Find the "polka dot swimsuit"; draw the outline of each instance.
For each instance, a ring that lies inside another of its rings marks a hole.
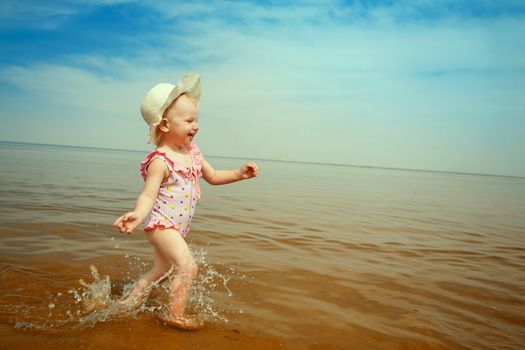
[[[141,164],[141,172],[145,181],[147,177],[147,169],[150,163],[155,159],[162,159],[166,164],[169,170],[169,177],[161,184],[158,195],[151,212],[145,222],[144,231],[149,233],[159,227],[164,229],[171,228],[176,229],[182,237],[186,236],[190,229],[191,223],[195,210],[197,200],[200,198],[200,189],[198,178],[202,177],[200,150],[195,144],[191,144],[188,149],[192,158],[192,166],[183,165],[168,158],[165,153],[156,150],[150,153]]]

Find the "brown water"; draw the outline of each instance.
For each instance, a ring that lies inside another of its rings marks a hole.
[[[144,153],[4,143],[0,143],[0,349],[121,349],[523,349],[525,333],[525,179],[501,177],[313,165],[264,161],[259,162],[261,175],[258,179],[227,186],[213,187],[203,184],[203,193],[188,241],[199,261],[200,269],[191,308],[206,318],[206,327],[194,332],[179,331],[160,324],[155,317],[167,299],[163,285],[155,288],[146,306],[131,315],[109,316],[102,307],[93,313],[85,309],[99,297],[110,305],[149,265],[152,251],[141,230],[130,236],[120,235],[110,225],[117,216],[131,208],[143,184],[137,168]],[[216,168],[237,167],[239,160],[209,158]],[[91,264],[102,276],[91,273]]]

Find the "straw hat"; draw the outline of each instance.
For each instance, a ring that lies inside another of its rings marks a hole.
[[[171,103],[183,93],[187,93],[193,97],[197,103],[199,102],[201,93],[200,88],[200,75],[189,73],[181,77],[177,85],[175,85],[168,83],[159,83],[149,90],[143,99],[140,107],[142,116],[143,118],[150,128],[149,134],[150,138],[149,142],[153,142],[156,137],[156,126],[160,124],[162,118],[165,111]]]

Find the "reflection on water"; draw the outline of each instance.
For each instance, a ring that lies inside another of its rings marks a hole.
[[[338,348],[425,349],[520,349],[525,340],[525,220],[525,179],[517,178],[359,168],[260,161],[261,176],[255,180],[217,188],[203,184],[203,193],[188,241],[199,262],[199,281],[195,284],[191,307],[208,319],[204,329],[191,333],[174,331],[156,322],[156,313],[166,304],[166,284],[157,285],[141,309],[117,317],[111,308],[137,277],[149,267],[152,251],[141,231],[126,237],[110,227],[115,217],[130,209],[143,185],[137,167],[144,153],[134,152],[0,143],[0,212],[2,217],[0,231],[0,344],[13,349],[45,344],[50,348],[91,347],[98,348],[165,348],[174,344],[207,349],[246,348],[334,349]],[[208,160],[217,168],[237,167],[239,160],[212,158]]]

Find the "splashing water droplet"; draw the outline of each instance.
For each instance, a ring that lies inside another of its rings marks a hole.
[[[93,283],[89,284],[82,280],[79,281],[82,286],[86,287],[86,291],[82,295],[82,299],[84,302],[84,306],[87,312],[95,311],[106,307],[110,304],[111,290],[111,284],[109,276],[106,275],[104,278],[101,278],[99,273],[97,269],[94,265],[90,265],[91,273],[94,279]]]
[[[49,314],[45,324],[35,326],[47,329],[61,327],[85,328],[93,326],[99,322],[136,316],[140,313],[157,314],[166,312],[168,308],[170,291],[170,283],[166,283],[175,273],[174,268],[144,291],[144,295],[152,295],[142,303],[138,303],[136,308],[123,308],[122,299],[130,294],[135,285],[136,278],[151,266],[151,262],[132,255],[126,254],[130,268],[122,272],[121,277],[128,278],[132,281],[124,284],[118,282],[113,285],[114,289],[123,289],[119,295],[112,295],[112,285],[109,275],[102,276],[94,265],[89,266],[92,278],[79,279],[79,286],[70,289],[63,293],[54,293],[53,297],[46,302]],[[208,261],[206,247],[198,247],[191,245],[189,247],[198,265],[199,273],[193,282],[188,307],[189,312],[207,320],[212,320],[228,322],[223,308],[215,300],[217,294],[232,296],[233,293],[228,284],[232,278],[241,277],[233,267],[220,266],[219,270]],[[36,327],[33,325],[20,323],[18,327]],[[62,300],[69,296],[69,301]],[[153,289],[156,293],[150,293]]]

